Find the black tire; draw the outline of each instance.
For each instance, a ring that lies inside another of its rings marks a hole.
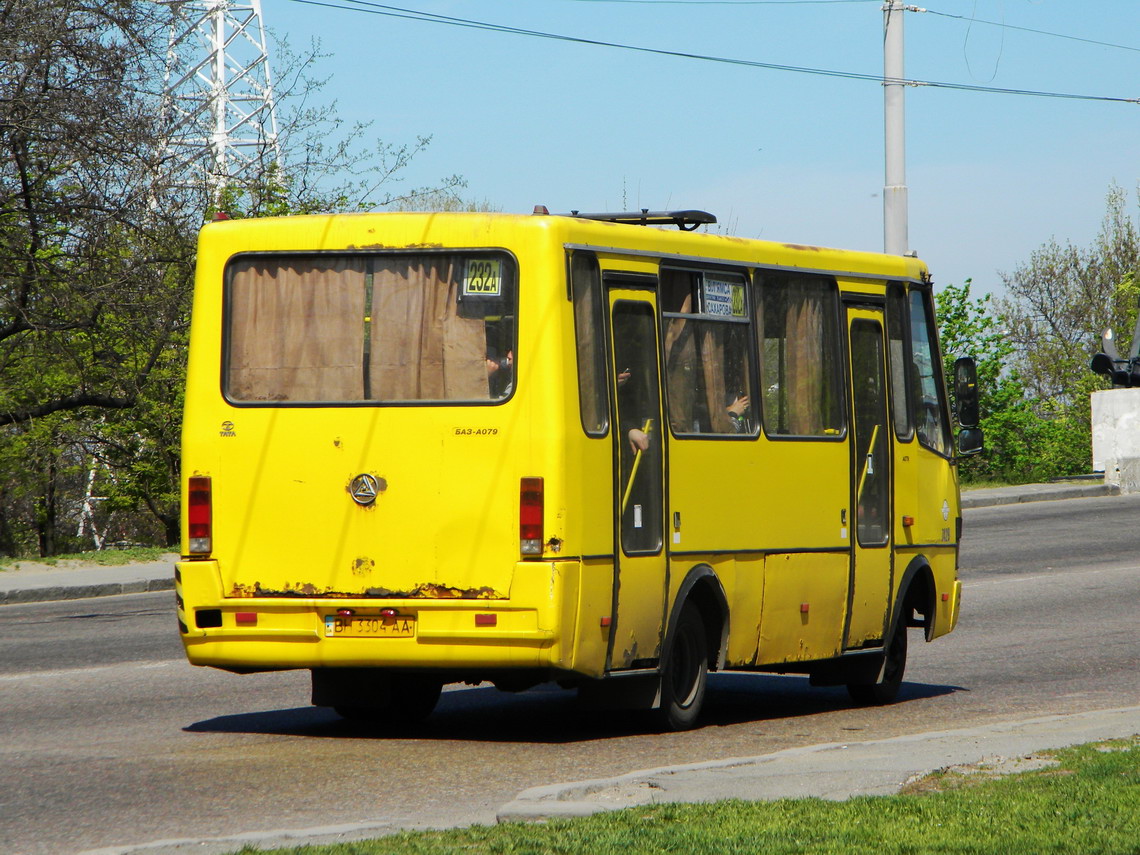
[[[708,640],[703,619],[699,610],[691,601],[682,608],[662,674],[660,707],[656,711],[658,722],[662,729],[670,731],[688,730],[694,726],[700,714],[706,692],[708,669]]]
[[[850,696],[858,705],[886,705],[894,702],[897,698],[905,670],[907,655],[907,632],[905,611],[899,619],[885,652],[883,666],[876,681],[871,683],[848,683],[847,688]]]
[[[423,722],[434,710],[442,691],[442,681],[425,675],[392,675],[389,679],[389,687],[386,702],[375,706],[356,706],[351,703],[337,704],[333,707],[336,713],[347,720],[381,726],[407,727]]]

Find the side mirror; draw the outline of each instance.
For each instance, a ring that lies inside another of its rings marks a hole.
[[[971,357],[961,357],[955,361],[954,366],[955,406],[958,423],[963,428],[976,428],[979,421],[979,395],[977,385],[976,361]]]
[[[980,453],[984,447],[984,439],[982,429],[976,428],[965,428],[960,431],[958,435],[958,455],[961,457],[971,456]]]
[[[955,409],[958,422],[961,428],[958,435],[958,456],[963,457],[978,454],[983,450],[984,444],[983,431],[977,426],[980,419],[976,364],[972,357],[961,357],[954,362]]]

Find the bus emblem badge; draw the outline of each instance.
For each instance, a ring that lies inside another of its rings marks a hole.
[[[378,494],[378,483],[376,478],[368,473],[357,475],[350,483],[349,490],[352,499],[361,506],[368,506],[374,503]]]

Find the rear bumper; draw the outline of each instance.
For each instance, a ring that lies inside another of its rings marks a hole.
[[[437,668],[451,672],[476,672],[482,669],[569,669],[577,600],[578,561],[521,562],[516,568],[508,599],[372,599],[277,597],[224,597],[217,561],[180,561],[175,576],[179,628],[187,656],[192,664],[243,670],[331,667]],[[326,629],[325,617],[348,609],[359,615],[378,615],[381,609],[392,610],[415,623],[411,637],[352,638],[335,635]]]

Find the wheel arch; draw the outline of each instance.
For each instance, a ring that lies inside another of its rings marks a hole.
[[[933,572],[928,559],[923,555],[916,555],[908,564],[902,575],[898,589],[899,593],[894,604],[886,638],[890,638],[899,621],[906,620],[908,626],[923,627],[926,642],[932,640],[936,607],[936,590]],[[921,617],[918,621],[912,620],[912,615],[917,614]]]
[[[709,670],[720,670],[725,664],[729,626],[729,611],[727,598],[722,584],[714,569],[709,564],[697,564],[689,570],[678,588],[670,610],[663,646],[664,656],[669,656],[672,649],[673,636],[682,611],[687,602],[692,602],[700,611],[708,641],[709,659]],[[663,657],[662,668],[666,664]]]

